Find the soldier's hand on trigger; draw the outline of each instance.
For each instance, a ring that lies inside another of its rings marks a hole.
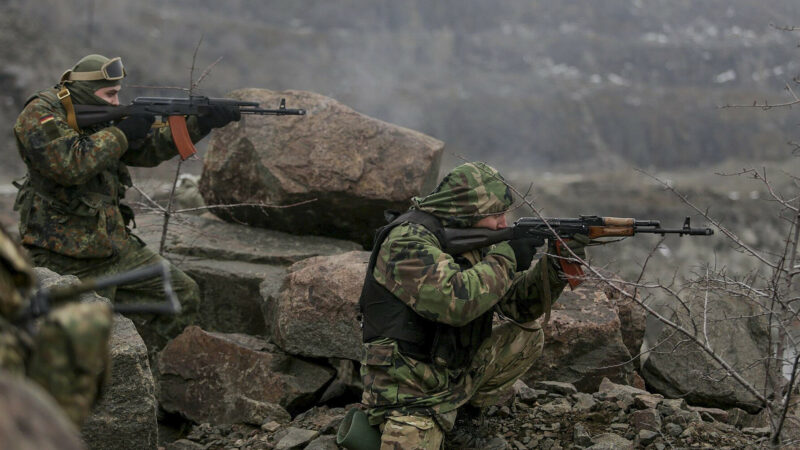
[[[122,120],[116,125],[125,135],[129,142],[130,142],[142,139],[146,137],[154,121],[154,116],[149,114],[139,114],[135,115],[132,115]]]
[[[222,127],[233,121],[239,121],[241,118],[241,114],[238,106],[216,105],[210,105],[207,112],[205,114],[198,116],[197,123],[204,130],[209,131],[214,128]]]
[[[589,245],[592,241],[587,235],[579,234],[575,234],[569,239],[563,239],[565,244],[569,247],[576,256],[583,260],[586,260],[586,254],[585,247]],[[556,239],[549,239],[549,254],[558,254],[555,249]],[[560,256],[567,258],[571,258],[573,257],[568,250],[564,249],[561,252]]]
[[[527,270],[530,266],[533,258],[537,251],[535,246],[536,240],[529,238],[524,238],[520,239],[515,239],[508,242],[514,252],[516,260],[516,272]]]

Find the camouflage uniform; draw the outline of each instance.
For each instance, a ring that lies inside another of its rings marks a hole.
[[[452,429],[457,409],[468,402],[476,406],[489,406],[524,373],[541,353],[544,336],[536,320],[543,314],[543,286],[549,284],[551,298],[557,298],[566,284],[553,264],[542,261],[525,271],[515,272],[516,262],[514,252],[506,242],[460,255],[461,265],[450,255],[443,252],[435,235],[420,224],[404,223],[393,228],[381,245],[373,273],[374,279],[425,319],[454,326],[466,325],[492,309],[526,326],[529,332],[509,322],[494,328],[489,338],[482,342],[466,368],[454,370],[436,364],[415,359],[398,350],[398,342],[386,337],[365,343],[361,369],[364,384],[363,403],[369,407],[370,424],[382,424],[382,448],[440,448],[444,432]],[[513,202],[510,191],[496,171],[483,163],[468,163],[455,168],[429,196],[413,199],[413,208],[433,214],[447,227],[471,227],[484,216],[505,213]]]
[[[29,171],[21,187],[14,208],[20,212],[19,229],[23,245],[28,248],[36,265],[46,267],[62,275],[71,274],[79,277],[109,275],[163,259],[151,250],[126,226],[133,220],[133,211],[121,201],[132,182],[127,166],[152,167],[178,154],[169,129],[165,127],[149,133],[143,141],[132,146],[119,128],[107,124],[85,127],[78,132],[68,124],[66,110],[56,95],[58,88],[38,92],[28,103],[18,118],[14,128],[18,150]],[[183,313],[178,317],[140,315],[132,318],[150,350],[161,348],[168,339],[178,334],[186,325],[194,323],[199,305],[199,288],[194,281],[175,267],[171,266],[173,284],[183,307]],[[100,294],[115,302],[155,302],[164,299],[157,280],[105,291]],[[193,117],[187,120],[190,136],[195,143],[207,134]],[[75,97],[79,92],[79,83],[67,86]],[[89,101],[97,105],[101,100],[88,94]]]
[[[74,424],[80,426],[88,415],[110,373],[108,344],[112,320],[111,308],[101,303],[69,303],[53,310],[39,321],[37,331],[34,337],[11,322],[26,306],[33,283],[31,266],[20,250],[0,228],[0,369],[5,372],[21,376],[25,375],[46,389],[60,405]]]

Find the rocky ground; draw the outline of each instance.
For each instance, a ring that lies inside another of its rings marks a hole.
[[[484,417],[458,421],[456,427],[447,437],[446,448],[520,449],[639,449],[696,448],[733,449],[759,448],[768,437],[768,427],[755,427],[756,419],[737,409],[727,410],[693,407],[678,399],[665,399],[659,395],[629,386],[620,385],[604,380],[598,391],[592,394],[578,392],[572,384],[557,382],[538,382],[532,388],[519,381],[515,386],[515,393],[506,404],[493,406],[484,411]],[[231,449],[336,449],[335,432],[345,413],[345,408],[330,408],[324,406],[314,408],[296,417],[289,423],[266,422],[260,428],[242,425],[213,426],[205,424],[193,426],[183,438],[165,445],[164,450]],[[476,447],[464,443],[464,431],[484,430],[489,440]]]

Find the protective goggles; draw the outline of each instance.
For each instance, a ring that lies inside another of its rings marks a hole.
[[[112,81],[119,80],[125,77],[126,73],[120,57],[115,57],[102,65],[100,70],[88,72],[74,72],[71,70],[66,71],[61,78],[61,82],[70,81],[88,81],[105,80]]]

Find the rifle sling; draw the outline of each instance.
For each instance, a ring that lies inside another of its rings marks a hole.
[[[545,315],[544,324],[549,323],[551,313],[552,301],[549,276],[549,269],[550,263],[547,254],[545,253],[540,260],[542,283],[542,294],[543,307]]]
[[[68,89],[63,85],[62,85],[57,95],[57,96],[65,110],[67,115],[67,121],[71,128],[73,128],[76,132],[80,132],[80,128],[78,126],[75,112],[73,104],[71,99],[71,95]]]

